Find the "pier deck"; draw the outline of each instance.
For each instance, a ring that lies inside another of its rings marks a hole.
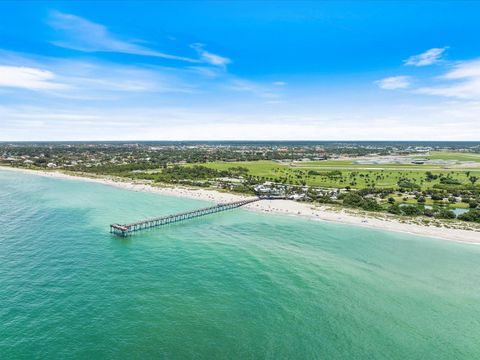
[[[238,201],[220,204],[205,208],[156,218],[149,219],[127,224],[110,224],[110,232],[116,235],[124,237],[130,235],[134,232],[139,231],[174,223],[210,214],[237,208],[250,203],[263,199],[259,197],[255,198]]]

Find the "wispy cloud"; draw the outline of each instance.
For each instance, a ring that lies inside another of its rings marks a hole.
[[[403,89],[410,87],[411,81],[411,77],[407,76],[392,76],[394,77],[389,77],[379,80],[375,82],[380,88],[388,90]]]
[[[449,71],[448,73],[443,76],[443,78],[448,79],[454,80],[463,79],[480,78],[480,58],[472,61],[465,61],[459,62],[455,65],[453,70]]]
[[[32,90],[41,90],[45,98],[54,102],[54,97],[82,101],[133,101],[132,95],[138,101],[180,101],[178,94],[190,95],[193,100],[213,94],[226,98],[233,97],[240,99],[239,91],[245,93],[245,97],[252,99],[252,96],[262,101],[279,99],[284,88],[279,84],[257,82],[233,76],[219,66],[205,65],[201,66],[169,67],[155,65],[135,64],[128,65],[94,59],[85,60],[67,59],[9,52],[0,50],[0,88],[4,88],[3,92],[11,99],[19,98],[19,91]]]
[[[423,87],[416,90],[416,92],[424,94],[458,98],[461,99],[471,99],[480,100],[480,59],[477,60],[460,62],[455,65],[454,69],[439,77],[438,80],[447,82],[437,86]]]
[[[216,66],[224,67],[229,64],[231,63],[231,59],[212,53],[205,50],[205,44],[200,43],[196,43],[191,45],[191,46],[199,55],[201,60],[206,63]]]
[[[258,97],[266,99],[277,99],[281,97],[279,93],[274,91],[269,87],[264,85],[255,83],[255,82],[243,79],[234,79],[229,82],[228,89],[241,92],[247,92],[252,94]]]
[[[56,76],[53,72],[39,68],[15,66],[0,66],[0,87],[19,88],[31,90],[59,90],[68,88],[68,86],[64,84],[55,81]]]
[[[129,97],[132,93],[141,94],[148,96],[157,93],[195,93],[198,82],[189,71],[182,69],[154,66],[128,65],[96,60],[78,60],[44,57],[9,52],[0,50],[0,85],[4,95],[18,96],[19,91],[32,90],[42,92],[44,96],[51,98],[55,97],[82,100],[94,100],[117,99],[122,96]]]
[[[149,93],[180,93],[191,92],[195,86],[184,70],[157,66],[143,66],[127,65],[108,62],[94,61],[65,61],[53,64],[65,77],[66,81],[74,83],[78,89],[80,88],[87,92],[100,91],[104,92]]]
[[[386,107],[368,105],[356,108],[354,112],[335,110],[329,111],[321,107],[284,112],[266,111],[252,106],[250,111],[232,111],[220,108],[172,107],[137,107],[106,108],[102,106],[98,108],[72,107],[68,104],[51,107],[0,106],[0,119],[2,119],[2,130],[0,140],[116,140],[121,132],[123,140],[188,140],[209,139],[213,140],[270,139],[298,139],[315,140],[326,137],[337,140],[354,139],[364,140],[381,139],[391,139],[393,133],[397,134],[398,139],[411,140],[422,140],[435,138],[439,140],[476,140],[480,135],[478,120],[479,104],[462,102],[456,103],[450,102],[442,105]],[[244,105],[237,105],[243,109],[250,107]]]
[[[404,61],[405,65],[418,66],[426,66],[434,64],[440,61],[442,56],[448,47],[444,47],[442,48],[433,48],[428,50],[421,54],[412,56]]]
[[[55,29],[62,33],[64,39],[55,41],[54,44],[58,46],[85,52],[112,52],[155,57],[195,63],[199,61],[186,57],[169,54],[145,47],[132,40],[125,40],[114,34],[110,33],[108,29],[104,26],[81,17],[56,11],[52,11],[50,15],[48,23]]]
[[[187,68],[187,70],[191,72],[203,76],[201,77],[209,78],[214,79],[212,78],[217,78],[223,75],[225,75],[225,70],[217,67],[207,66],[192,66]]]

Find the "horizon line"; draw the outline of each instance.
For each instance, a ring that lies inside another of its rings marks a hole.
[[[211,140],[207,139],[185,140],[151,140],[141,139],[129,140],[125,139],[111,140],[102,139],[96,140],[72,140],[65,139],[61,140],[0,140],[0,143],[8,143],[15,142],[13,143],[30,142],[44,143],[51,142],[81,142],[85,143],[92,142],[480,142],[480,140],[421,140],[405,139],[401,140],[381,139],[360,140],[352,139],[320,139],[316,140],[286,139],[279,140],[271,139],[241,139],[237,140],[227,139],[217,140],[219,139]]]

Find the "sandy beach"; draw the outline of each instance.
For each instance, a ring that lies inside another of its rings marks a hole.
[[[420,225],[410,222],[402,222],[383,213],[374,218],[372,214],[357,213],[346,209],[337,209],[289,200],[264,200],[243,206],[244,208],[253,211],[303,217],[308,219],[326,221],[391,231],[400,232],[472,244],[480,244],[480,231],[448,228],[444,227]],[[211,190],[180,187],[165,187],[153,186],[147,183],[108,177],[92,177],[72,175],[57,171],[47,171],[23,169],[0,166],[0,170],[23,172],[40,176],[63,179],[78,180],[99,183],[133,191],[140,191],[178,197],[183,197],[208,201],[218,203],[235,201],[250,197],[246,196]]]

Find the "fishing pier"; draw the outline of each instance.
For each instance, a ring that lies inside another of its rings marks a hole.
[[[213,206],[187,212],[174,214],[162,217],[154,218],[127,224],[110,224],[110,232],[115,235],[123,237],[129,236],[134,232],[153,228],[199,217],[236,208],[243,206],[247,204],[261,200],[263,198],[257,197],[258,198],[247,199],[239,201],[219,204]]]

